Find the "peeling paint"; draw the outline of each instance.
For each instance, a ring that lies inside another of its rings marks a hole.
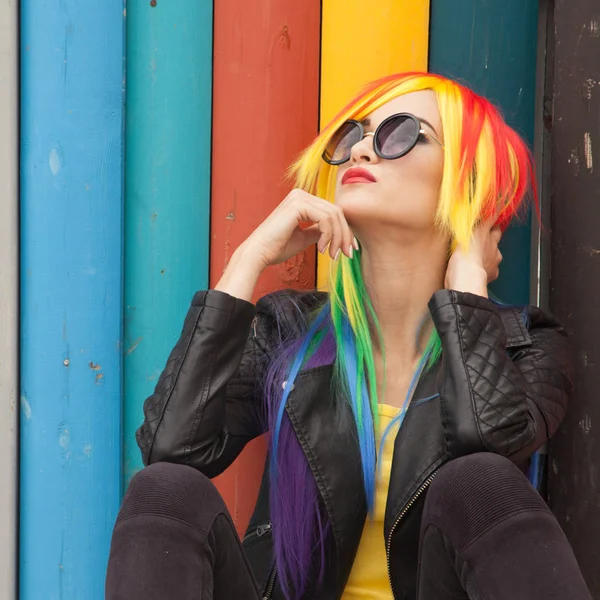
[[[589,368],[596,368],[599,366],[597,362],[590,362],[587,351],[584,349],[582,349],[580,354],[581,358],[581,362],[584,369]],[[598,255],[599,253],[600,255],[600,251],[596,251]],[[585,248],[581,248],[582,250],[586,250]]]
[[[577,149],[573,149],[575,150],[572,150],[570,156],[567,163],[575,165],[574,166],[574,175],[578,175],[580,171],[580,163]]]
[[[67,450],[69,446],[70,442],[70,434],[68,429],[64,429],[60,431],[59,440],[59,445],[65,450]]]
[[[284,25],[281,31],[280,36],[280,43],[283,43],[287,49],[287,50],[291,50],[291,38],[289,33],[289,29],[287,25]]]
[[[278,265],[278,273],[281,280],[287,284],[298,281],[308,261],[307,260],[306,252],[302,250],[302,252]]]
[[[93,362],[89,362],[89,368],[95,371],[99,371],[101,368],[102,367],[98,364],[94,364]]]
[[[97,373],[95,377],[95,383],[97,384],[101,383],[104,377],[104,374],[100,373]]]
[[[27,399],[27,398],[23,393],[21,396],[21,409],[24,417],[28,422],[31,418],[32,414],[32,410],[30,404]]]
[[[161,371],[156,371],[152,373],[145,377],[146,381],[154,381],[158,379],[160,375]]]
[[[131,354],[138,346],[141,341],[142,341],[143,337],[140,337],[136,339],[126,352],[127,355]]]
[[[587,416],[586,414],[585,418],[579,421],[579,425],[585,435],[589,435],[592,429],[592,423],[591,419],[588,414]]]
[[[587,254],[591,257],[600,255],[600,249],[595,248],[590,246],[583,246],[579,248],[581,250]]]
[[[593,164],[592,143],[591,136],[589,132],[584,133],[584,150],[586,161],[586,167],[592,174],[593,170]]]
[[[48,162],[50,169],[53,175],[57,175],[60,171],[62,167],[62,160],[58,149],[55,147],[50,150]]]
[[[585,91],[584,94],[586,98],[586,99],[591,100],[592,94],[592,90],[598,85],[598,81],[594,79],[590,78],[587,78],[583,85]]]

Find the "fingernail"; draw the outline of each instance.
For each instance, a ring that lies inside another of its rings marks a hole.
[[[338,249],[335,255],[334,260],[337,261],[339,257],[341,249]]]
[[[348,251],[348,255],[351,260],[353,257],[353,248],[354,247],[350,246]]]
[[[359,246],[358,241],[355,236],[353,239],[353,243],[355,250],[359,251]]]

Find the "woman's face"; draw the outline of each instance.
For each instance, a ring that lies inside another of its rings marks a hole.
[[[426,136],[420,136],[416,145],[409,153],[398,159],[389,160],[380,158],[375,152],[373,146],[373,136],[366,136],[363,140],[352,147],[350,160],[338,167],[335,203],[343,208],[347,221],[360,238],[376,232],[381,226],[393,228],[397,231],[413,230],[417,232],[431,229],[438,201],[443,171],[444,152],[440,146]],[[374,132],[383,120],[394,114],[405,112],[415,115],[421,122],[422,128],[443,144],[443,134],[435,92],[427,90],[410,93],[396,98],[371,113],[363,123],[365,132]],[[352,177],[346,182],[341,181],[348,170],[357,167],[364,168],[372,174],[376,181],[352,183]]]

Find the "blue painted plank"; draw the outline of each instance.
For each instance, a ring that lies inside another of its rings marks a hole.
[[[194,292],[208,286],[211,136],[212,58],[212,1],[182,0],[178,2],[137,2],[127,7],[127,118],[125,240],[125,310],[124,467],[125,483],[142,466],[140,453],[135,441],[135,431],[143,421],[142,404],[153,388],[182,326],[184,317]]]
[[[104,0],[100,2],[25,0],[21,3],[21,312],[21,421],[20,600],[99,600],[104,597],[103,585],[111,535],[121,496],[121,391],[122,381],[121,356],[123,225],[124,8],[122,0]]]
[[[17,499],[17,420],[16,399],[18,395],[18,263],[18,28],[17,3],[4,0],[0,0],[0,258],[0,378],[0,480],[4,483],[0,488],[0,530],[2,537],[0,548],[0,599],[16,600]]]
[[[475,91],[487,97],[502,109],[508,123],[516,129],[532,146],[533,141],[535,102],[538,0],[431,0],[429,71],[464,80]],[[500,277],[491,287],[493,292],[505,302],[528,303],[530,295],[530,259],[531,231],[530,218],[526,222],[511,226],[505,234],[501,246],[504,259],[500,271]]]

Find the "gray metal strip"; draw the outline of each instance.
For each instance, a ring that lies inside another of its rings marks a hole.
[[[0,598],[10,600],[16,598],[17,514],[16,510],[18,461],[17,457],[18,331],[18,141],[18,2],[14,0],[0,0],[0,482]]]

